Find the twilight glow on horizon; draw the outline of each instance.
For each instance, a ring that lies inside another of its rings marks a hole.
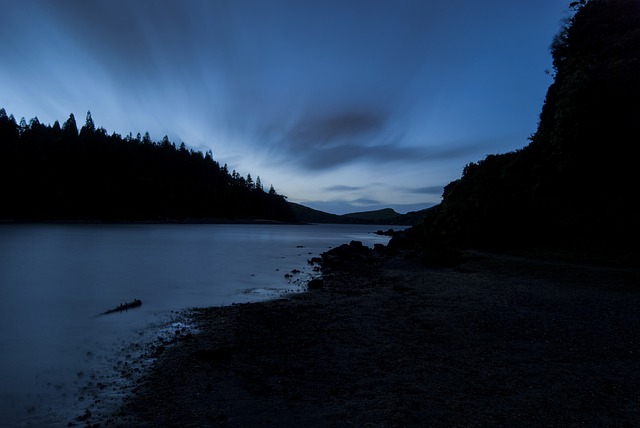
[[[460,176],[465,165],[493,153],[502,153],[524,147],[535,130],[546,90],[553,79],[544,72],[552,67],[548,48],[568,10],[567,0],[486,0],[315,1],[141,0],[26,0],[21,2],[0,0],[0,106],[18,119],[38,117],[41,123],[64,122],[72,112],[81,126],[89,109],[97,126],[122,135],[149,132],[155,142],[165,136],[196,150],[212,150],[214,159],[245,176],[259,176],[266,187],[272,185],[291,201],[338,214],[389,207],[404,212],[425,208],[440,201],[443,186]]]

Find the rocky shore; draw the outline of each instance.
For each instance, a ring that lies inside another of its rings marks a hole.
[[[99,423],[103,426],[235,426],[310,426],[637,426],[640,414],[640,272],[631,259],[599,260],[534,255],[505,255],[467,252],[460,263],[446,267],[429,267],[400,253],[392,255],[384,247],[371,250],[353,243],[324,254],[324,275],[311,291],[270,302],[193,310],[191,317],[201,330],[165,350],[116,415]]]

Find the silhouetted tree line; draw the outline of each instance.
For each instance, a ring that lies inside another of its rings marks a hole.
[[[97,128],[89,111],[84,125],[79,130],[73,113],[61,126],[57,120],[52,126],[40,123],[37,117],[27,122],[23,117],[18,124],[13,116],[0,109],[0,219],[24,221],[176,221],[250,218],[291,221],[295,218],[284,197],[277,194],[273,187],[265,191],[259,178],[243,177],[214,161],[211,151],[204,153],[187,149],[183,143],[177,147],[166,136],[159,142],[152,141],[148,134],[123,137],[115,133],[109,135],[104,128]]]
[[[640,232],[640,217],[637,210],[639,171],[636,155],[640,137],[640,7],[637,0],[592,0],[571,3],[574,15],[565,21],[551,44],[554,81],[547,92],[536,133],[530,137],[530,144],[517,151],[500,155],[490,155],[465,167],[461,178],[447,185],[440,204],[429,210],[423,224],[409,231],[404,240],[433,251],[454,247],[509,247],[552,246],[557,247],[637,245]]]

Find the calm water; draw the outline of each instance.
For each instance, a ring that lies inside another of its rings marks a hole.
[[[176,312],[191,307],[215,306],[277,297],[288,291],[298,291],[313,272],[307,260],[335,246],[357,239],[370,246],[389,239],[371,233],[381,227],[350,225],[313,225],[307,226],[267,225],[0,225],[0,412],[0,420],[8,426],[65,425],[88,409],[95,415],[110,412],[127,389],[127,373],[134,374],[130,365],[145,351],[145,344],[183,328]],[[126,312],[102,316],[97,315],[135,297],[143,300],[143,306]],[[294,269],[303,271],[288,279],[283,276]]]

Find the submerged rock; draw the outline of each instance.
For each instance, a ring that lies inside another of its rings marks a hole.
[[[116,307],[107,311],[103,312],[103,315],[119,312],[125,311],[131,309],[139,307],[142,305],[142,301],[139,299],[134,299],[133,301],[126,303],[122,303]]]

